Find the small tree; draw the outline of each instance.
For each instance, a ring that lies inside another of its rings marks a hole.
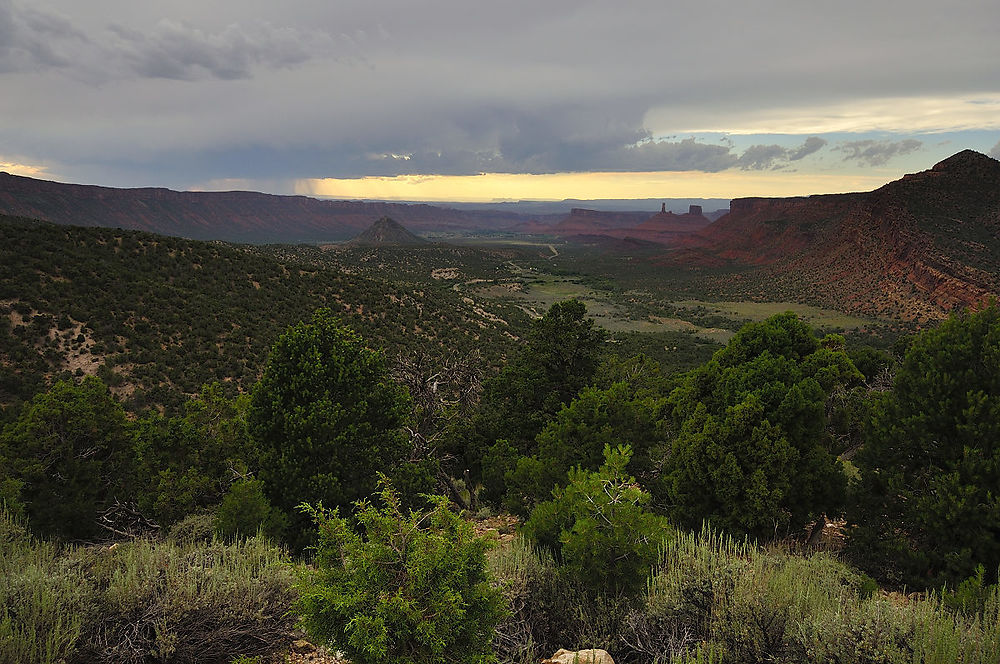
[[[226,399],[219,383],[204,385],[201,393],[184,404],[185,415],[167,418],[153,411],[135,425],[135,444],[140,482],[137,501],[141,510],[162,526],[168,526],[199,510],[219,504],[233,482],[248,476],[256,465],[249,441],[246,420],[249,399],[244,395],[235,400]]]
[[[278,510],[272,507],[263,492],[260,480],[239,480],[232,484],[215,513],[214,522],[215,533],[226,539],[238,537],[251,537],[258,533],[278,542],[287,524],[287,517]]]
[[[134,462],[128,423],[122,406],[98,379],[89,376],[79,384],[69,381],[60,381],[27,403],[16,421],[8,425],[0,436],[0,454],[6,456],[11,466],[12,479],[20,485],[20,492],[32,529],[41,534],[77,539],[88,538],[99,532],[98,513],[118,499],[125,500],[131,497],[128,484]]]
[[[381,510],[364,501],[357,502],[356,517],[361,532],[354,531],[349,521],[321,508],[302,507],[320,527],[315,572],[301,580],[298,608],[307,633],[344,652],[354,664],[485,664],[496,660],[491,643],[494,629],[505,613],[501,592],[487,581],[485,553],[491,542],[475,535],[471,526],[449,510],[447,499],[433,496],[431,511],[404,513],[399,495],[383,479]]]
[[[825,513],[839,512],[845,500],[846,478],[836,458],[826,419],[826,402],[833,388],[862,381],[862,377],[840,347],[842,338],[817,339],[810,328],[791,312],[743,327],[708,363],[689,373],[669,397],[667,408],[672,414],[674,429],[671,453],[664,466],[662,489],[672,506],[670,511],[679,523],[696,529],[705,519],[733,533],[769,539],[798,532]]]
[[[650,570],[656,559],[659,546],[672,532],[666,519],[648,511],[651,495],[642,490],[625,471],[632,454],[628,446],[613,448],[606,446],[604,452],[605,462],[598,471],[587,471],[577,468],[569,471],[569,486],[553,490],[553,500],[538,505],[524,527],[526,536],[552,551],[570,577],[591,588],[614,593],[631,593],[644,587]]]
[[[289,543],[297,549],[308,545],[314,532],[306,518],[293,509],[303,501],[343,507],[369,495],[376,486],[376,473],[401,461],[408,450],[407,439],[401,428],[406,419],[409,403],[405,389],[394,382],[388,374],[382,353],[366,348],[360,336],[339,322],[329,309],[319,309],[310,323],[301,322],[289,328],[274,345],[262,377],[253,389],[250,418],[250,429],[259,446],[260,476],[270,503],[290,515]]]
[[[564,406],[536,438],[537,452],[535,456],[520,458],[515,469],[505,475],[508,494],[504,504],[514,512],[522,514],[550,496],[553,487],[567,484],[567,473],[574,467],[594,471],[603,464],[605,448],[630,444],[633,450],[630,471],[645,478],[654,471],[653,450],[666,442],[666,422],[664,418],[665,397],[637,391],[624,382],[616,382],[607,389],[592,387],[584,388],[570,404]]]
[[[465,455],[468,464],[483,480],[489,499],[499,500],[504,494],[503,474],[514,469],[520,456],[531,456],[535,450],[535,438],[548,422],[585,387],[591,384],[601,358],[606,335],[586,314],[586,306],[577,299],[554,304],[543,317],[533,322],[527,335],[525,348],[504,367],[500,374],[485,383],[479,410],[471,420],[470,431],[459,429],[455,438]],[[483,466],[492,466],[493,473],[488,473]]]

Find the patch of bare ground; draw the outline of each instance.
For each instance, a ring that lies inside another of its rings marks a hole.
[[[76,373],[78,369],[85,375],[95,375],[104,358],[91,352],[96,343],[86,328],[85,323],[69,318],[70,325],[61,330],[58,325],[53,325],[36,345],[41,350],[47,345],[54,348],[63,359],[61,369]],[[1,303],[9,307],[10,328],[31,324],[32,319],[41,313],[33,309],[27,314],[22,314],[12,306],[20,300],[6,300]]]
[[[506,543],[514,539],[519,520],[516,516],[505,513],[480,519],[478,518],[471,521],[474,529],[477,536],[482,536],[494,538],[502,544]]]
[[[288,664],[348,664],[348,660],[339,654],[312,643],[304,637],[293,642],[287,652],[274,660],[275,664],[281,663]]]

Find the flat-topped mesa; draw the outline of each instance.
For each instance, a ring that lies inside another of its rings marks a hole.
[[[853,203],[865,194],[848,193],[846,194],[823,194],[807,196],[776,198],[756,197],[749,197],[733,199],[730,204],[730,212],[746,214],[767,211],[775,211],[791,209],[807,203],[812,204],[846,204]]]
[[[582,208],[571,208],[569,215],[582,218],[602,218],[608,214],[607,212],[598,210]]]

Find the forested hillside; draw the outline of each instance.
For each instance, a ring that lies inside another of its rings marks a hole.
[[[280,262],[257,248],[198,242],[118,229],[68,227],[3,216],[0,229],[0,403],[8,405],[31,396],[57,375],[99,375],[134,409],[147,405],[175,406],[207,381],[219,380],[245,390],[258,376],[269,348],[287,324],[309,317],[316,308],[328,306],[392,357],[417,343],[428,354],[480,349],[488,363],[497,364],[523,330],[528,317],[518,309],[489,302],[470,304],[446,287],[431,289],[400,285],[298,260],[292,255]]]

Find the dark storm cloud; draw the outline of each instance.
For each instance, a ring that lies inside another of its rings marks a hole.
[[[1000,91],[1000,40],[995,39],[996,0],[901,0],[804,3],[799,0],[770,0],[766,13],[753,3],[726,3],[722,13],[713,3],[603,2],[513,0],[503,3],[472,3],[455,0],[299,0],[291,5],[264,0],[173,0],[170,4],[115,0],[0,0],[0,152],[62,165],[65,177],[92,177],[88,167],[99,160],[106,185],[141,178],[145,183],[182,186],[251,169],[266,177],[342,177],[402,173],[548,172],[598,170],[764,170],[798,164],[827,145],[807,121],[783,128],[809,109],[854,109],[854,103],[891,96],[989,99]],[[773,146],[774,138],[737,151],[700,131],[739,131],[745,118],[776,118],[767,133],[802,134],[800,147]],[[876,165],[907,151],[903,134],[890,141],[900,147],[845,145],[843,168]],[[884,131],[868,127],[829,131]],[[182,173],[166,183],[160,173]]]
[[[86,37],[76,29],[66,16],[51,11],[22,6],[9,0],[0,0],[0,72],[34,71],[55,67],[67,67],[73,62],[67,49],[87,42]]]
[[[894,157],[911,153],[922,147],[923,142],[912,138],[900,141],[865,139],[867,140],[850,141],[841,143],[834,149],[845,152],[844,161],[854,161],[860,164],[871,166],[882,166]]]
[[[290,28],[277,28],[264,22],[247,27],[234,23],[217,32],[205,31],[187,23],[163,20],[148,34],[118,25],[110,26],[110,32],[116,38],[110,46],[111,52],[125,61],[138,75],[146,77],[187,80],[209,77],[227,80],[250,77],[254,66],[280,68],[301,64],[324,50],[332,40],[324,34]]]

